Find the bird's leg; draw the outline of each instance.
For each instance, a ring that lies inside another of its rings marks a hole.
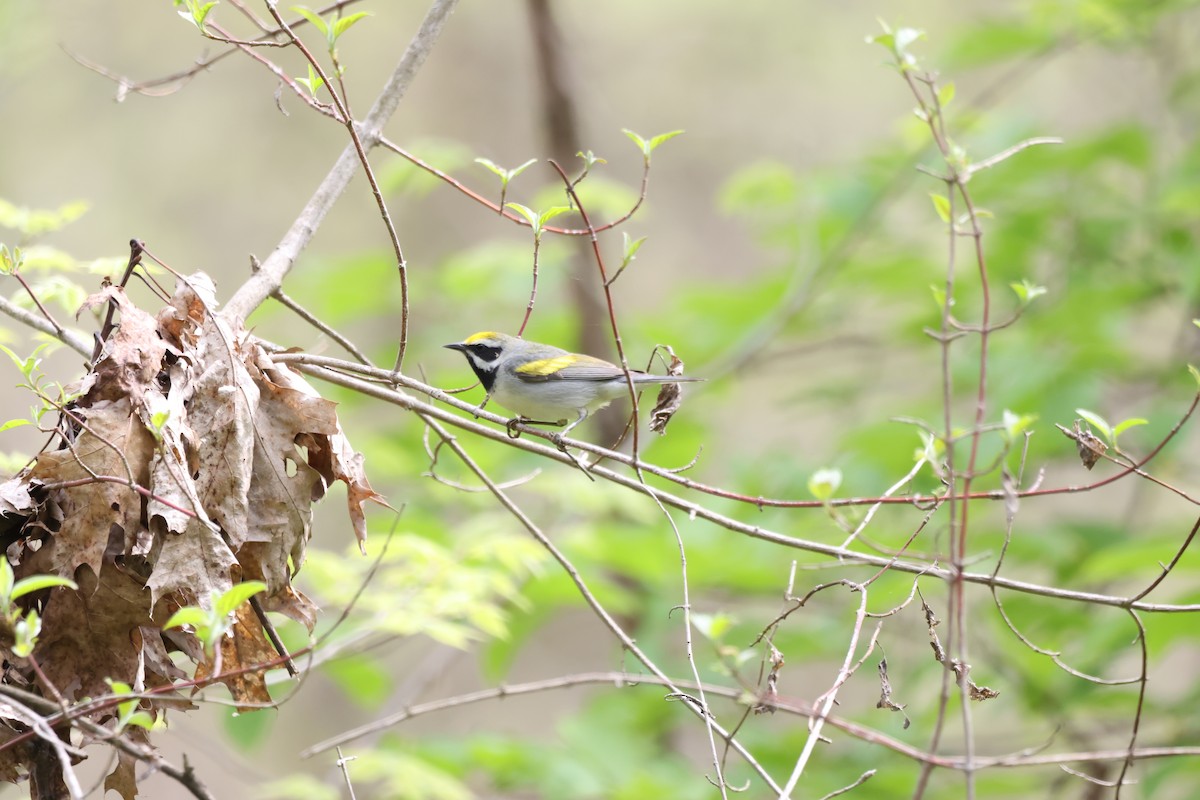
[[[543,425],[561,427],[567,424],[567,420],[561,419],[556,421],[536,420],[519,415],[507,421],[506,426],[506,431],[509,437],[515,439],[520,437],[520,431],[516,430],[515,426],[519,424],[538,425]],[[552,436],[560,436],[557,433]]]
[[[491,397],[490,393],[484,395],[485,396],[483,400],[477,408],[473,412],[475,419],[479,418],[480,414],[486,407]]]
[[[576,420],[575,420],[568,425],[566,424],[566,420],[561,420],[558,425],[566,425],[565,429],[560,434],[564,436],[585,419],[588,415],[588,410],[585,408],[580,410],[579,415]]]
[[[562,452],[568,452],[563,437],[586,418],[588,414],[587,408],[581,409],[578,418],[568,425],[566,420],[559,420],[559,426],[566,425],[563,431],[550,434],[550,441]]]

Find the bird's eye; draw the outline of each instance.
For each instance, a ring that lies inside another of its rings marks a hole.
[[[481,361],[490,363],[498,358],[500,353],[500,348],[495,346],[478,343],[470,346],[471,353],[477,357]]]

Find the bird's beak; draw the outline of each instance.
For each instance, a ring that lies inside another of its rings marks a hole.
[[[462,352],[466,349],[464,344],[460,343],[453,343],[449,344],[443,345],[444,348],[456,350]]]

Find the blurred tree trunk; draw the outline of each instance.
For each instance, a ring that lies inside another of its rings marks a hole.
[[[576,104],[561,30],[553,15],[552,0],[528,0],[531,29],[537,63],[544,144],[551,157],[570,175],[576,174],[582,163],[577,157],[583,146]],[[571,257],[571,300],[578,322],[576,351],[611,359],[613,352],[610,328],[597,269],[593,259],[590,242],[584,237],[576,237]],[[617,403],[623,414],[611,409],[599,413],[595,418],[596,435],[600,443],[607,445],[614,443],[622,433],[628,405]]]

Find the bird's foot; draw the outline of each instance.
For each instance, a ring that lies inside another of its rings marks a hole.
[[[517,416],[507,421],[506,426],[506,431],[509,437],[515,439],[520,437],[520,431],[516,429],[516,425],[542,425],[560,427],[566,426],[568,421],[566,419],[562,419],[555,421],[541,420],[537,420],[522,416]],[[560,434],[553,434],[552,437],[557,436],[561,442]],[[559,444],[559,450],[564,448]]]
[[[518,416],[507,421],[506,426],[506,432],[509,438],[516,439],[520,437],[521,432],[515,428],[518,425],[530,422],[530,420],[524,417]]]

